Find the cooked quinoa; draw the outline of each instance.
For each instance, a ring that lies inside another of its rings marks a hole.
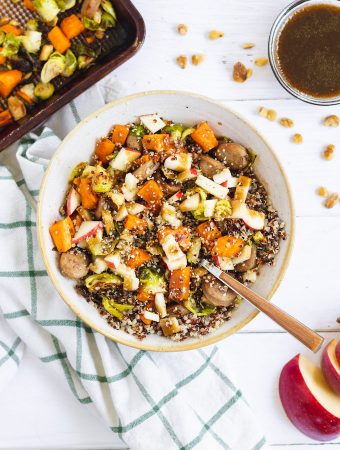
[[[208,122],[203,122],[189,128],[163,119],[155,115],[141,117],[139,122],[123,125],[115,125],[108,135],[97,141],[92,161],[80,163],[72,172],[64,203],[59,210],[64,218],[51,225],[50,232],[56,248],[60,255],[60,269],[64,276],[75,279],[77,292],[96,308],[111,326],[143,339],[150,334],[157,334],[178,341],[191,337],[199,338],[218,328],[231,317],[241,300],[236,294],[211,276],[199,264],[204,257],[246,284],[255,282],[263,265],[272,265],[279,250],[280,240],[285,238],[285,227],[262,185],[253,171],[254,153],[228,138],[216,137]]]

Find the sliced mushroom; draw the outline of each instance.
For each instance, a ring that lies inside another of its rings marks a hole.
[[[101,2],[101,0],[84,0],[81,11],[81,16],[84,16],[92,19],[95,15],[99,9]]]
[[[77,251],[71,250],[61,254],[59,261],[60,270],[63,275],[69,278],[74,279],[78,279],[82,278],[87,275],[88,271],[88,259],[84,253]]]
[[[216,158],[220,161],[225,164],[232,169],[239,170],[245,169],[249,163],[249,155],[246,149],[242,145],[234,143],[225,143],[219,145],[216,151]]]
[[[201,155],[200,158],[199,163],[200,171],[201,169],[203,175],[209,178],[211,178],[216,174],[222,171],[226,168],[224,164],[221,162],[207,155]]]
[[[220,282],[214,277],[210,275],[205,275],[202,284],[202,288],[204,296],[203,301],[214,306],[229,306],[235,299],[237,295],[236,293]]]
[[[133,174],[139,181],[143,181],[149,177],[158,169],[159,165],[160,164],[156,163],[151,159],[144,163],[138,168],[133,172]]]
[[[257,257],[256,246],[253,245],[251,249],[251,254],[250,258],[242,263],[238,264],[234,267],[235,271],[240,272],[245,272],[252,269],[256,266],[257,261],[256,259]]]
[[[141,138],[131,134],[129,134],[126,141],[126,146],[128,147],[139,151],[142,150],[142,142]]]
[[[182,185],[180,183],[172,182],[168,182],[164,181],[161,177],[157,177],[157,182],[160,186],[162,190],[165,197],[169,197],[169,196],[173,195],[180,190]]]

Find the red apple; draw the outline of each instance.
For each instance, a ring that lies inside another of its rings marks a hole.
[[[339,344],[339,341],[333,339],[325,348],[322,355],[321,367],[325,378],[332,389],[336,393],[340,396],[340,372],[340,366],[336,356],[336,348]],[[340,397],[339,398],[340,403]]]
[[[103,223],[100,221],[86,221],[82,222],[78,230],[72,240],[72,243],[75,244],[91,236],[96,234],[102,227],[103,229]]]
[[[72,187],[68,194],[67,199],[66,205],[67,213],[69,216],[73,213],[78,206],[80,206],[81,201],[80,200],[80,196],[77,191],[73,188]]]
[[[279,392],[282,404],[288,417],[292,422],[300,431],[313,439],[321,441],[326,441],[334,439],[340,435],[340,399],[330,388],[324,378],[321,369],[301,355],[297,355],[283,367],[280,377],[279,384]]]

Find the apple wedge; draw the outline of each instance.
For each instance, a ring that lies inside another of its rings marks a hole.
[[[185,212],[189,211],[193,211],[197,209],[199,205],[200,201],[200,197],[198,193],[186,198],[179,206],[180,211]]]
[[[340,395],[340,366],[336,354],[336,349],[340,341],[333,339],[325,348],[322,355],[321,366],[324,376],[330,386],[336,394]],[[340,403],[340,396],[339,401]]]
[[[180,153],[167,157],[164,163],[164,167],[171,170],[179,172],[182,172],[190,169],[191,168],[192,160],[192,155],[189,153]]]
[[[142,154],[140,152],[132,149],[126,148],[122,148],[118,153],[116,157],[111,161],[110,165],[113,169],[126,172],[134,161]]]
[[[173,204],[182,199],[184,195],[183,192],[179,191],[173,195],[169,198],[168,197],[167,201],[169,204]]]
[[[177,180],[178,182],[183,183],[188,181],[197,177],[198,173],[198,171],[197,170],[192,168],[193,169],[185,170],[182,172],[178,173]]]
[[[86,221],[82,222],[78,230],[72,240],[73,245],[78,243],[78,242],[82,241],[87,238],[96,234],[99,230],[103,228],[103,223],[100,221]]]
[[[336,346],[335,350],[336,358],[338,362],[339,366],[340,364],[340,341],[339,341]]]
[[[104,261],[107,265],[108,266],[113,269],[117,269],[121,262],[120,255],[117,253],[113,254],[111,254],[105,257],[104,260]]]
[[[73,188],[71,188],[68,194],[67,199],[66,205],[67,215],[70,216],[76,209],[81,204],[80,197],[80,196],[77,191]]]
[[[279,392],[282,404],[287,415],[291,421],[300,431],[313,439],[321,441],[327,441],[336,438],[340,433],[340,399],[331,389],[324,378],[321,369],[313,364],[308,359],[301,355],[297,355],[283,367],[280,377],[279,384]]]
[[[166,123],[156,114],[152,114],[148,115],[140,116],[140,119],[141,123],[153,133],[155,133],[166,126]]]
[[[227,188],[220,185],[206,177],[202,175],[198,175],[197,179],[196,180],[196,185],[200,187],[210,194],[219,199],[224,199],[228,198],[228,192],[229,192]]]
[[[242,219],[247,227],[254,230],[260,230],[264,228],[265,214],[248,208],[246,204],[239,200],[231,200],[232,208],[232,218]]]

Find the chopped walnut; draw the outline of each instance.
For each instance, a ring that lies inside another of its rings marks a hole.
[[[179,66],[183,69],[185,69],[187,65],[187,57],[185,55],[181,55],[177,57],[176,60]]]
[[[327,188],[323,187],[325,186],[320,186],[317,191],[318,195],[319,195],[323,197],[327,197],[329,194]]]
[[[188,26],[184,24],[179,24],[177,28],[178,33],[181,35],[186,35],[188,31]]]
[[[202,54],[193,54],[191,60],[192,60],[192,64],[197,66],[198,65],[202,63],[204,59],[204,55]]]
[[[277,116],[277,114],[275,110],[271,109],[268,110],[267,108],[261,106],[259,109],[259,115],[262,117],[266,118],[271,121],[275,121]]]
[[[326,126],[338,127],[340,122],[339,119],[340,118],[336,115],[332,115],[328,116],[324,119],[323,124]]]
[[[261,57],[256,59],[255,60],[255,65],[259,67],[265,66],[268,62],[268,58]]]
[[[324,151],[323,154],[324,159],[329,160],[331,160],[332,159],[334,155],[335,147],[333,144],[329,144]]]
[[[255,45],[255,44],[248,42],[249,43],[244,43],[242,46],[243,49],[250,49],[254,47]]]
[[[297,144],[301,144],[303,142],[303,138],[301,134],[297,133],[295,133],[292,137],[293,142]]]
[[[337,193],[332,193],[332,194],[328,196],[324,203],[325,207],[328,208],[333,208],[339,200],[339,194]]]
[[[262,117],[267,118],[268,111],[265,107],[261,106],[260,108],[259,106],[259,115]]]
[[[233,71],[233,78],[235,82],[237,82],[242,83],[246,81],[248,74],[248,70],[244,65],[243,63],[239,62],[238,62],[234,64]]]
[[[281,125],[286,128],[291,128],[295,125],[294,124],[293,120],[292,120],[288,118],[281,118],[279,121],[280,125]]]
[[[269,109],[267,115],[267,119],[271,121],[275,121],[277,117],[277,112],[275,110],[271,109]]]
[[[211,31],[210,31],[209,35],[209,39],[212,40],[216,40],[223,37],[224,36],[224,32],[213,30]]]

